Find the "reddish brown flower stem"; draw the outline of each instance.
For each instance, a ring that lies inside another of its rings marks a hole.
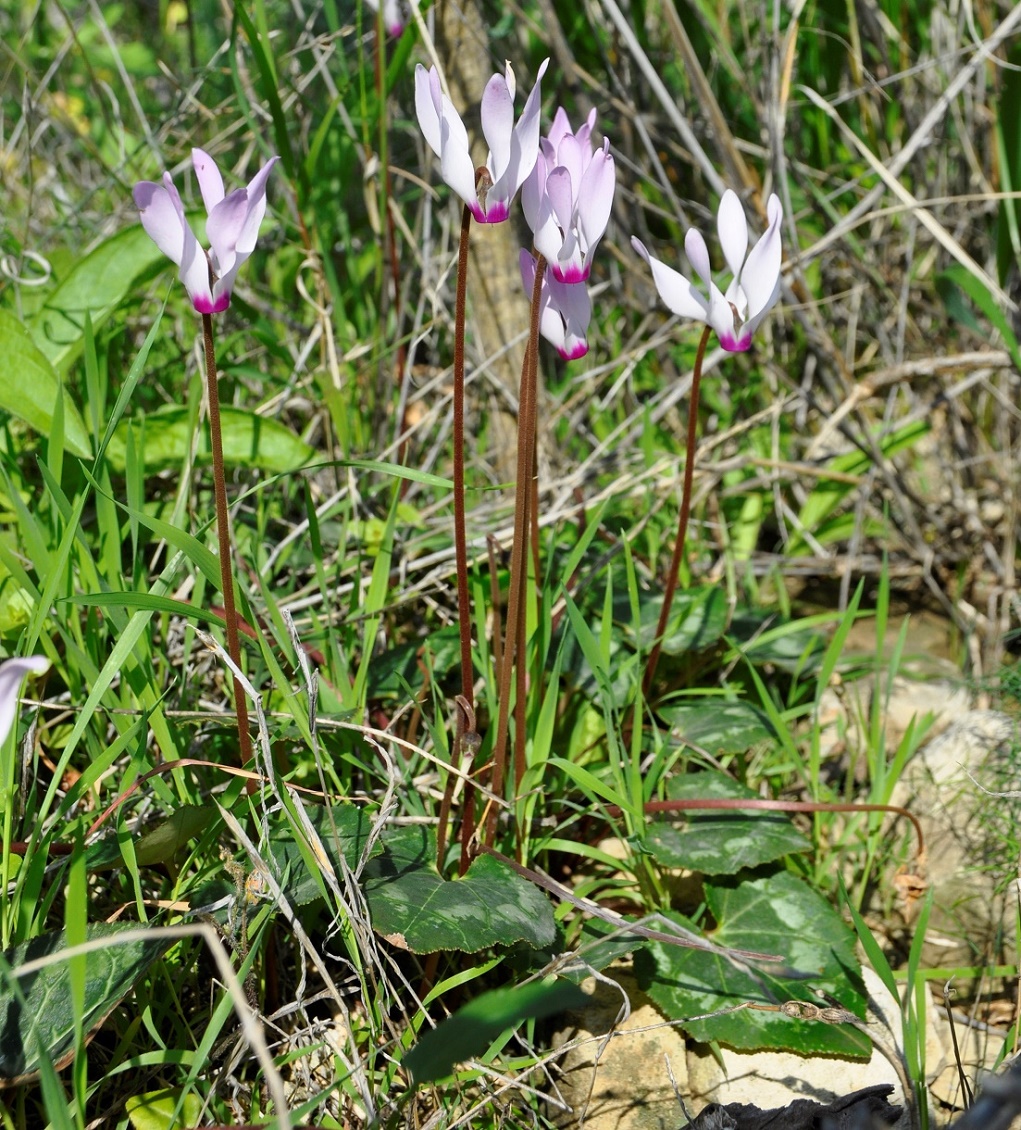
[[[226,627],[227,651],[234,665],[240,670],[239,623],[234,594],[231,540],[227,502],[219,399],[212,319],[211,314],[202,314],[209,423],[220,570]],[[242,768],[252,760],[252,746],[249,725],[246,696],[238,678],[234,675],[233,679]],[[250,782],[250,791],[254,790],[255,782]]]
[[[525,656],[516,654],[524,637],[523,623],[526,611],[526,555],[530,534],[529,515],[532,493],[531,480],[534,466],[536,426],[536,393],[541,290],[546,264],[544,257],[538,254],[531,303],[530,332],[522,367],[519,397],[517,468],[513,543],[511,551],[510,578],[504,647],[498,685],[498,719],[490,789],[497,796],[503,796],[506,771],[511,685],[516,662],[523,663]],[[492,847],[495,837],[498,812],[494,805],[487,818],[484,842]],[[519,738],[522,761],[524,736],[523,732]],[[522,709],[517,716],[521,725]]]
[[[472,212],[466,204],[463,209],[458,258],[455,298],[455,321],[453,375],[453,484],[455,563],[460,644],[461,693],[454,707],[457,712],[452,753],[454,765],[460,765],[463,754],[462,736],[475,733],[473,688],[474,680],[471,645],[472,622],[467,559],[465,479],[465,335],[468,258]],[[441,807],[442,817],[437,832],[437,865],[441,869],[446,846],[447,824],[456,777],[449,774]],[[474,817],[474,790],[466,785],[465,806],[462,822],[462,847],[461,872],[467,869],[467,849]]]
[[[652,647],[647,663],[642,688],[643,698],[648,698],[658,662],[678,581],[684,550],[690,514],[697,431],[700,381],[703,362],[712,328],[707,325],[704,329],[698,346],[692,375],[681,507],[674,549],[664,588],[663,601]]]

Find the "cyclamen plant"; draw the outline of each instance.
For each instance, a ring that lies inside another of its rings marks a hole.
[[[135,185],[133,195],[144,229],[160,249],[179,267],[181,279],[196,310],[202,315],[210,435],[221,577],[228,652],[234,666],[240,670],[239,622],[234,597],[229,519],[227,502],[212,315],[228,309],[238,271],[253,252],[267,207],[266,184],[278,157],[273,155],[246,186],[226,194],[222,176],[214,161],[203,149],[192,149],[192,162],[207,214],[206,233],[211,248],[204,252],[188,221],[180,196],[169,173],[165,173],[161,184],[145,181]],[[251,761],[252,749],[245,695],[238,679],[233,677],[242,766]]]
[[[748,253],[749,234],[747,220],[737,194],[728,188],[722,197],[716,220],[721,247],[732,277],[725,293],[712,280],[709,254],[703,235],[693,227],[686,233],[685,248],[690,264],[708,291],[708,299],[689,279],[652,256],[640,240],[632,236],[632,245],[652,269],[655,286],[666,306],[676,315],[705,323],[693,368],[681,508],[677,533],[654,642],[646,668],[642,689],[647,695],[654,676],[678,580],[690,514],[701,371],[710,333],[715,331],[724,350],[734,353],[749,350],[754,334],[780,297],[782,252],[780,226],[784,214],[779,198],[773,193],[767,201],[768,228]]]

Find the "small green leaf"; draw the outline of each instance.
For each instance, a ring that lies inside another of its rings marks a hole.
[[[423,653],[428,652],[427,666],[436,680],[446,675],[458,661],[460,632],[457,624],[437,629],[427,637],[394,647],[372,658],[369,667],[368,684],[374,697],[403,695],[409,687],[414,693],[423,686],[425,679]]]
[[[677,705],[660,707],[658,712],[678,737],[713,754],[744,752],[756,743],[776,739],[776,732],[765,713],[759,708],[743,700],[732,701],[714,697],[709,697]]]
[[[27,1082],[38,1075],[41,1057],[61,1070],[75,1053],[75,1028],[68,963],[60,957],[67,944],[63,930],[45,934],[3,953],[4,967],[0,971],[0,1080],[8,1084]],[[87,954],[82,1028],[88,1033],[98,1028],[147,968],[165,953],[174,942],[159,934],[118,945],[116,935],[140,927],[128,925],[100,923],[87,926],[86,941],[110,938],[110,945]],[[54,962],[25,977],[17,977],[17,970],[27,963],[52,956]]]
[[[746,1003],[776,1006],[790,1000],[826,1005],[825,991],[858,1017],[864,1017],[865,998],[854,948],[854,936],[836,912],[818,893],[787,871],[763,877],[727,880],[705,886],[705,896],[715,927],[707,936],[718,945],[781,955],[784,965],[778,968],[757,963],[737,964],[720,954],[654,942],[636,955],[635,963],[641,985],[669,1019],[677,1020],[688,1034],[701,1042],[718,1041],[736,1048],[777,1048],[805,1054],[829,1054],[868,1059],[871,1048],[870,1040],[854,1026],[793,1019],[777,1011],[734,1007]],[[690,930],[694,925],[677,914],[668,915]]]
[[[424,1035],[405,1057],[403,1065],[407,1068],[415,1085],[438,1080],[450,1074],[456,1064],[484,1053],[494,1039],[527,1019],[538,1019],[586,1006],[590,998],[575,985],[561,982],[545,983],[538,982],[516,988],[496,990],[482,994]]]
[[[725,591],[720,586],[706,585],[679,592],[675,595],[661,646],[662,652],[668,655],[679,655],[686,652],[703,650],[718,642],[727,628],[729,605]],[[647,654],[655,639],[658,620],[662,606],[662,595],[657,594],[644,602],[641,609],[640,646]],[[633,639],[633,626],[629,623],[630,609],[618,607],[615,611],[622,620],[626,635]]]
[[[64,374],[83,348],[86,315],[90,315],[93,331],[97,331],[130,291],[138,277],[162,263],[170,264],[141,226],[137,225],[115,235],[78,260],[67,276],[47,297],[42,307],[30,318],[29,329],[33,339],[58,374]]]
[[[134,845],[135,860],[139,866],[149,866],[171,860],[194,837],[202,833],[219,814],[213,805],[183,805],[138,838]],[[86,849],[86,865],[89,871],[103,870],[118,866],[122,863],[122,855],[116,840],[108,839],[95,844]]]
[[[181,1091],[167,1088],[128,1098],[124,1104],[132,1130],[186,1130],[199,1125],[202,1120],[204,1105],[200,1097],[192,1091],[182,1097]]]
[[[445,880],[435,868],[435,830],[419,826],[392,829],[383,836],[385,852],[366,866],[364,890],[374,929],[393,944],[416,953],[456,950],[473,953],[493,945],[509,945],[523,940],[536,949],[552,944],[556,933],[551,903],[540,890],[499,861],[484,853],[475,860],[461,879]]]
[[[661,866],[686,868],[710,875],[725,875],[773,861],[793,852],[807,851],[811,845],[782,812],[736,810],[683,811],[668,819],[657,818],[649,824],[644,844]],[[756,795],[753,791],[722,773],[714,771],[702,771],[675,777],[668,782],[667,795],[670,800],[727,798],[752,800]]]
[[[49,437],[61,382],[51,363],[35,344],[26,328],[12,315],[0,308],[0,408],[19,418],[41,435]],[[63,400],[63,433],[66,450],[81,458],[90,458],[91,446],[87,430],[79,412],[71,402],[65,390]]]
[[[236,407],[225,406],[220,410],[225,464],[233,466],[252,467],[272,473],[284,473],[301,467],[315,455],[314,450],[278,420]],[[147,473],[179,467],[191,451],[194,437],[189,408],[174,406],[146,415],[144,457]],[[127,433],[133,421],[123,420],[118,426],[108,446],[108,457],[114,471],[123,472],[126,465]],[[208,428],[201,427],[197,454],[200,461],[209,462]]]

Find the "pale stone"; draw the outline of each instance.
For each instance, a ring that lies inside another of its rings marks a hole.
[[[722,1047],[720,1064],[706,1045],[690,1044],[688,1056],[688,1078],[693,1110],[698,1111],[710,1103],[751,1103],[763,1109],[783,1108],[799,1097],[827,1104],[862,1088],[878,1084],[890,1084],[895,1088],[889,1099],[893,1105],[904,1105],[904,1097],[898,1074],[887,1058],[875,1046],[869,1061],[845,1060],[827,1056],[807,1057],[787,1052],[767,1050],[747,1052]],[[869,1000],[867,1017],[870,1033],[892,1049],[901,1047],[902,1033],[899,1005],[872,970],[865,968],[863,976]]]
[[[684,1124],[679,1097],[687,1092],[685,1037],[677,1026],[671,1026],[640,989],[631,973],[613,968],[608,975],[614,983],[590,978],[581,987],[595,996],[593,1003],[572,1019],[574,1024],[554,1036],[554,1046],[566,1049],[560,1063],[559,1094],[570,1109],[551,1113],[560,1127],[584,1126],[590,1130],[659,1130]]]

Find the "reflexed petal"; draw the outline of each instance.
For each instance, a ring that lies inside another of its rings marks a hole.
[[[468,149],[467,136],[460,118],[455,113],[452,118],[445,116],[440,123],[441,137],[441,176],[445,183],[470,207],[479,219],[479,203],[475,186],[476,180],[475,169]],[[463,145],[459,135],[463,135]]]
[[[546,157],[540,149],[535,166],[522,185],[521,197],[522,209],[529,227],[534,232],[541,226],[540,219],[540,211],[545,193],[545,182],[548,171]]]
[[[236,245],[236,251],[239,256],[247,257],[254,250],[260,227],[267,209],[266,195],[268,178],[275,164],[281,159],[277,156],[273,156],[252,179],[247,187],[248,212]]]
[[[604,148],[594,155],[585,173],[578,191],[578,226],[582,236],[586,254],[590,254],[605,231],[611,213],[615,187],[615,163],[609,152],[608,142],[604,142]]]
[[[682,317],[706,321],[709,313],[709,304],[699,291],[694,288],[688,279],[675,270],[650,255],[642,242],[635,237],[631,239],[632,245],[650,266],[657,291],[666,306],[675,314]]]
[[[574,192],[571,175],[568,169],[562,166],[557,166],[548,176],[546,182],[546,193],[558,223],[565,232],[572,226],[574,219]]]
[[[134,201],[140,212],[140,219],[144,229],[162,253],[168,257],[175,265],[180,266],[183,254],[184,234],[179,211],[175,207],[168,189],[153,182],[144,181],[135,185],[133,192]]]
[[[442,107],[442,97],[438,72],[434,66],[428,70],[421,64],[417,64],[415,74],[415,97],[416,113],[420,128],[426,141],[437,157],[441,157],[441,131],[440,126]]]
[[[571,129],[568,117],[563,107],[558,107],[551,126],[548,132],[547,137],[555,152],[558,148],[564,137],[571,133]]]
[[[717,223],[721,247],[726,261],[732,275],[736,278],[740,277],[748,245],[748,228],[744,210],[736,193],[728,188],[724,193],[718,210]]]
[[[767,206],[769,226],[750,252],[741,274],[741,285],[748,299],[748,313],[752,319],[758,319],[773,306],[779,297],[782,254],[780,227],[783,214],[782,205],[774,193],[769,199]]]
[[[237,243],[242,231],[249,211],[247,189],[239,188],[230,193],[210,212],[206,225],[206,234],[212,250],[212,264],[215,276],[219,277],[234,269]]]
[[[197,148],[192,148],[192,162],[199,185],[207,215],[224,199],[225,191],[222,177],[214,160],[204,150]]]
[[[565,360],[574,360],[588,352],[587,332],[591,319],[592,310],[591,299],[586,285],[582,282],[568,284],[547,278],[546,283],[549,289],[551,306],[556,309],[563,320],[564,345],[558,348],[561,355]]]
[[[692,267],[701,280],[708,288],[711,284],[711,266],[707,247],[701,233],[693,228],[688,230],[685,237],[685,252]]]
[[[544,194],[540,206],[536,224],[533,228],[533,242],[535,247],[547,260],[551,264],[556,264],[561,255],[564,244],[564,236],[561,228],[557,222],[548,196]]]
[[[503,75],[494,74],[488,82],[481,101],[481,116],[483,133],[489,148],[488,168],[495,184],[499,182],[507,170],[511,159],[511,144],[514,127],[513,96]]]
[[[509,201],[517,191],[534,166],[538,154],[541,105],[541,81],[549,63],[548,57],[540,66],[535,83],[526,101],[520,118],[513,131],[510,160],[497,195]]]
[[[21,686],[26,674],[41,674],[49,668],[50,662],[47,658],[40,656],[9,659],[0,664],[0,745],[5,741],[16,719]]]
[[[203,313],[210,313],[213,301],[210,286],[209,262],[187,220],[182,203],[169,173],[164,173],[164,186],[177,213],[183,234],[181,257],[179,263],[180,277],[196,309]]]
[[[586,165],[591,159],[591,150],[582,146],[576,136],[572,134],[563,139],[557,149],[557,164],[567,169],[576,190],[580,185]]]

